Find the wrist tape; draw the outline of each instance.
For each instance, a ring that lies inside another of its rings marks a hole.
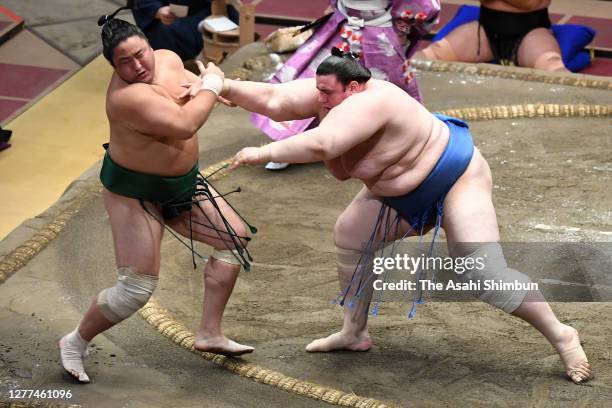
[[[207,74],[202,78],[202,82],[201,89],[204,90],[209,90],[213,92],[218,97],[222,90],[224,81],[220,76],[213,74]]]

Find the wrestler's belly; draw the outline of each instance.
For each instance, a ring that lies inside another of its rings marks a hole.
[[[396,163],[387,167],[375,177],[369,178],[360,178],[372,193],[382,197],[389,197],[400,196],[408,193],[420,185],[429,175],[443,153],[448,143],[449,135],[449,128],[440,121],[434,126],[430,137],[423,149],[417,157],[412,159],[403,158]]]
[[[431,171],[432,166],[430,169],[415,169],[405,172],[401,175],[388,180],[378,180],[374,182],[365,180],[364,183],[369,190],[374,194],[381,197],[389,197],[400,196],[408,193],[420,185]]]
[[[494,10],[510,12],[527,12],[541,9],[546,8],[551,4],[551,0],[538,0],[524,1],[522,7],[516,7],[509,4],[501,0],[486,0],[481,2],[484,6],[490,9]]]
[[[128,169],[145,173],[166,176],[178,176],[183,175],[189,172],[197,161],[199,153],[197,135],[187,140],[173,140],[165,143],[158,141],[139,143],[121,143],[111,138],[109,153],[114,162]]]

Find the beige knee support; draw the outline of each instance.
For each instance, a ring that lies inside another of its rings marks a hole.
[[[383,250],[394,243],[387,243],[386,245],[382,245],[371,252],[367,253],[358,250],[348,249],[337,246],[335,247],[336,255],[337,265],[344,268],[348,268],[350,267],[355,268],[359,264],[360,260],[367,260],[371,264],[373,256],[379,252],[377,251],[385,251]]]
[[[117,270],[118,275],[117,284],[113,287],[105,289],[98,295],[97,303],[102,314],[111,322],[117,323],[127,318],[147,303],[158,283],[158,277],[144,274],[136,273],[131,269],[127,267],[122,267]]]
[[[241,259],[237,250],[228,250],[230,249],[221,250],[215,249],[211,255],[211,257],[219,261],[234,265],[242,265]]]
[[[519,307],[522,303],[529,290],[523,288],[530,285],[532,281],[528,276],[522,273],[508,267],[504,257],[501,245],[497,243],[490,243],[483,246],[471,254],[464,257],[465,259],[470,258],[474,259],[473,268],[469,268],[462,274],[458,274],[460,282],[475,282],[479,284],[480,289],[475,293],[478,298],[509,313],[511,313]],[[510,284],[517,289],[504,290],[499,288],[503,284]],[[487,289],[488,284],[493,288]]]
[[[336,258],[338,266],[344,268],[355,268],[359,262],[362,256],[362,251],[347,249],[336,246],[335,251],[336,249]]]

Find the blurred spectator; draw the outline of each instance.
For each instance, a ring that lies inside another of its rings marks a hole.
[[[194,59],[202,50],[203,44],[202,35],[198,30],[198,23],[210,15],[210,6],[211,0],[174,0],[170,1],[150,0],[134,0],[132,11],[136,23],[148,38],[151,45],[155,50],[162,48],[176,52],[182,60]],[[188,16],[179,18],[170,11],[170,3],[189,7]]]
[[[134,0],[132,10],[135,21],[147,37],[153,49],[169,49],[178,54],[183,61],[193,59],[202,51],[203,45],[202,35],[198,30],[198,23],[211,14],[211,0],[174,0],[170,1],[150,0]],[[188,7],[188,15],[184,17],[177,17],[170,9],[169,3]]]
[[[423,50],[414,55],[418,58],[437,60],[471,62],[486,62],[495,60],[504,65],[515,65],[553,71],[568,71],[563,62],[559,45],[552,33],[548,10],[551,0],[481,0],[479,20],[460,25],[443,38],[431,44]]]

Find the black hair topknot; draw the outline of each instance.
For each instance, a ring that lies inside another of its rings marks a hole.
[[[112,56],[116,46],[127,39],[133,36],[137,36],[146,40],[148,40],[140,28],[124,20],[119,19],[114,17],[120,12],[125,9],[130,9],[132,5],[132,1],[128,1],[127,6],[119,8],[109,15],[104,15],[99,18],[97,24],[102,27],[101,37],[102,41],[104,57],[113,65]]]
[[[371,78],[371,74],[370,70],[362,65],[359,61],[356,55],[350,52],[344,52],[338,48],[334,47],[331,51],[332,55],[326,58],[317,68],[316,75],[335,75],[339,81],[346,87],[350,82],[355,81],[360,84],[367,82]]]

